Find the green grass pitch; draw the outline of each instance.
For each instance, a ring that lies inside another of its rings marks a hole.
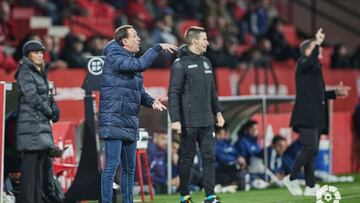
[[[269,188],[271,189],[259,190],[251,190],[247,192],[241,191],[236,193],[230,194],[219,194],[221,198],[221,203],[305,203],[316,202],[316,197],[307,197],[303,196],[297,197],[291,196],[285,188]],[[338,188],[342,198],[340,203],[360,203],[360,174],[356,174],[358,175],[354,175],[355,181],[351,183],[338,183],[330,184]],[[154,201],[149,201],[149,196],[146,196],[146,202],[159,203],[179,203],[179,194],[175,194],[173,195],[156,195]],[[192,194],[192,198],[195,203],[202,203],[204,199],[204,194],[200,192]],[[322,200],[326,203],[332,203],[334,199],[330,201]],[[141,197],[137,196],[136,195],[137,203]],[[322,187],[325,183],[320,183]]]

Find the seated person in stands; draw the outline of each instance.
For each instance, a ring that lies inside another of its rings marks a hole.
[[[243,188],[244,184],[244,179],[246,163],[245,159],[241,156],[239,156],[235,147],[231,143],[228,133],[225,128],[216,128],[216,143],[215,147],[216,151],[216,184],[220,184],[221,186],[234,185],[238,185],[238,188]]]
[[[248,120],[239,131],[238,134],[238,139],[235,144],[235,147],[239,155],[245,158],[247,164],[248,166],[250,162],[250,158],[253,156],[258,156],[261,151],[261,148],[257,142],[257,140],[259,133],[259,129],[258,124],[257,122],[253,120]]]
[[[167,191],[167,138],[168,138],[166,130],[159,130],[153,134],[153,139],[149,142],[147,152],[148,156],[148,160],[150,168],[150,172],[152,180],[153,185],[155,189],[155,192],[159,194],[168,192]],[[178,152],[180,145],[178,140],[174,139],[172,145],[172,177],[171,184],[175,192],[179,185],[178,168],[178,163],[179,157]]]
[[[283,168],[285,175],[290,174],[290,172],[293,166],[295,159],[297,155],[301,149],[302,146],[300,141],[301,140],[297,139],[289,146],[288,147],[285,151],[283,155],[282,162]]]
[[[273,138],[271,146],[267,147],[267,170],[268,168],[267,174],[271,176],[270,177],[273,182],[281,181],[285,175],[283,165],[283,156],[285,151],[287,147],[286,139],[280,136],[281,135],[277,135]],[[261,153],[260,152],[260,157],[263,158],[264,164],[265,162],[263,149]]]
[[[158,131],[153,134],[153,139],[148,144],[147,155],[148,153],[148,160],[150,167],[150,172],[152,180],[153,185],[156,193],[162,193],[166,192],[167,174],[167,135],[166,131]]]

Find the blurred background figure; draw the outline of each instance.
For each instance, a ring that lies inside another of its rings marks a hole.
[[[246,161],[242,156],[238,154],[236,149],[231,143],[228,133],[225,128],[216,128],[216,147],[215,145],[216,152],[216,184],[220,184],[221,186],[236,185],[238,189],[245,189],[245,184],[244,177],[246,172],[245,171],[246,165],[247,167]]]
[[[331,57],[331,67],[336,68],[351,68],[351,61],[350,56],[349,56],[347,47],[343,44],[338,44],[334,46],[334,51]]]
[[[72,34],[68,34],[65,38],[65,46],[60,56],[60,59],[64,60],[68,65],[71,68],[85,68],[87,63],[82,54],[84,46],[83,40],[78,36]]]
[[[234,144],[237,151],[239,155],[245,158],[247,166],[248,165],[250,164],[250,160],[252,156],[259,156],[261,149],[260,145],[258,144],[259,128],[258,123],[254,120],[248,120],[242,127],[239,131],[238,134],[238,139]]]

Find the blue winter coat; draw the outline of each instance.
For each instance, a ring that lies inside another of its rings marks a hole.
[[[140,105],[151,107],[152,103],[154,99],[144,91],[142,72],[152,64],[158,56],[161,49],[160,45],[157,44],[151,48],[139,58],[135,58],[134,54],[121,47],[118,42],[111,40],[104,48],[105,59],[100,87],[99,129],[99,137],[103,139],[117,139],[134,141],[138,139],[138,116]]]
[[[239,156],[235,147],[232,145],[230,140],[217,140],[216,143],[215,147],[216,153],[216,160],[218,163],[219,164],[230,165],[234,165],[236,162]]]
[[[245,158],[248,164],[250,164],[249,163],[251,156],[258,156],[261,151],[261,147],[259,146],[257,142],[257,138],[250,135],[243,134],[245,135],[240,136],[236,143],[234,145],[238,152],[238,154]]]

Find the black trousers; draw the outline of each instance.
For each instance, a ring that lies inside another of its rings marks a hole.
[[[43,201],[42,197],[43,193],[43,170],[45,162],[48,157],[48,151],[28,151],[24,152],[21,167],[21,176],[19,189],[20,191],[17,203],[42,203]]]
[[[216,184],[220,184],[221,186],[225,186],[229,185],[236,184],[240,190],[245,189],[245,180],[244,178],[247,173],[245,170],[238,169],[236,166],[237,165],[232,165],[218,164],[217,168],[216,169]]]
[[[306,186],[313,187],[314,187],[315,183],[315,173],[314,175],[315,167],[315,159],[318,151],[319,143],[320,136],[321,134],[319,129],[309,128],[299,128],[300,137],[300,141],[303,145],[302,148],[296,158],[291,172],[290,173],[290,180],[293,180],[297,178],[299,173],[300,173],[301,167],[304,167],[304,171]]]
[[[203,184],[206,196],[214,194],[215,176],[215,148],[214,146],[215,142],[214,133],[214,129],[212,125],[207,127],[185,128],[182,129],[180,152],[180,157],[179,170],[180,184],[179,191],[182,196],[189,195],[188,187],[191,169],[196,151],[196,142],[200,149],[202,159],[203,169]]]

